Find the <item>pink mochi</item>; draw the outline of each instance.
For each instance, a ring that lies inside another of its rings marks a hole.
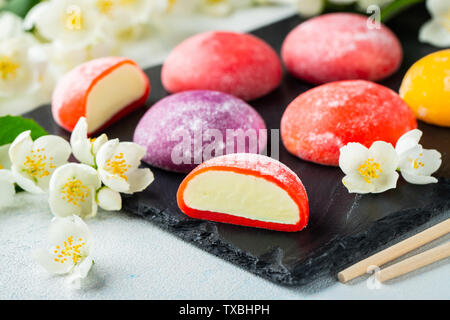
[[[170,92],[179,92],[189,90],[214,90],[232,94],[245,100],[252,100],[265,95],[275,89],[280,83],[282,75],[281,63],[277,54],[269,45],[262,40],[252,35],[232,32],[219,32],[215,31],[197,34],[185,40],[174,49],[167,58],[163,66],[161,75],[163,86]]]
[[[186,173],[190,171],[198,165],[209,158],[229,153],[246,152],[260,153],[265,149],[267,140],[267,131],[264,121],[255,109],[239,98],[217,91],[198,90],[194,91],[186,91],[168,96],[159,101],[148,110],[141,119],[136,128],[133,141],[147,148],[146,155],[143,160],[150,165],[170,171]],[[215,136],[216,132],[222,136]]]
[[[293,29],[287,36],[282,45],[282,59],[288,71],[296,77],[311,83],[318,84],[334,81],[357,79],[377,81],[386,78],[397,70],[401,63],[403,55],[401,44],[395,35],[385,26],[380,24],[379,28],[373,28],[366,16],[349,13],[333,13],[312,18]]]

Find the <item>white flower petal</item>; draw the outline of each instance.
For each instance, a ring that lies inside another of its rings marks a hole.
[[[437,183],[438,181],[435,177],[429,176],[423,176],[412,173],[409,171],[401,171],[402,177],[408,182],[412,184],[418,184],[420,185],[433,183]]]
[[[68,287],[72,289],[80,289],[81,287],[81,279],[85,278],[93,264],[93,260],[90,256],[88,257],[87,257],[80,263],[75,266],[70,274],[66,277],[65,282]]]
[[[142,191],[150,185],[154,180],[154,176],[152,172],[149,168],[146,168],[142,169],[136,169],[132,171],[131,172],[128,176],[128,180],[130,187],[130,188],[127,193],[133,193]]]
[[[437,18],[436,18],[426,23],[420,28],[419,33],[419,41],[430,44],[437,47],[450,47],[450,32],[445,27],[441,21]]]
[[[367,183],[360,174],[356,173],[352,173],[347,175],[341,180],[350,193],[358,193],[362,194],[369,193],[373,192],[375,186],[371,183]]]
[[[83,218],[88,218],[95,217],[97,213],[98,207],[95,197],[96,193],[96,189],[90,186],[89,190],[89,194],[85,201],[81,204],[81,212],[82,212],[80,216]]]
[[[368,149],[360,143],[349,143],[345,146],[340,148],[339,165],[341,169],[345,174],[349,174],[354,171],[358,169],[358,168],[368,157]]]
[[[99,174],[103,183],[114,191],[128,193],[133,193],[145,189],[154,179],[152,172],[148,169],[138,169],[142,159],[146,153],[146,149],[138,144],[130,142],[121,142],[117,139],[113,139],[103,144],[99,150],[97,156],[97,163]]]
[[[371,181],[374,186],[372,193],[379,193],[392,189],[396,188],[397,181],[399,177],[399,175],[396,171],[392,171],[385,174],[380,175],[380,177]]]
[[[396,171],[398,164],[398,157],[392,145],[383,141],[375,141],[368,150],[360,144],[354,143],[349,144],[341,149],[340,160],[340,166],[346,174],[342,181],[349,192],[360,193],[379,193],[395,187],[398,177]]]
[[[422,131],[421,131],[417,129],[413,129],[413,130],[407,132],[400,137],[397,142],[395,148],[396,151],[400,157],[406,152],[412,148],[414,148],[419,142],[422,136]]]
[[[33,146],[33,150],[44,149],[47,156],[47,158],[51,157],[53,158],[52,162],[57,166],[59,166],[67,162],[68,158],[70,157],[71,151],[71,147],[69,143],[64,139],[58,136],[52,135],[47,135],[38,138],[34,141]]]
[[[24,33],[11,38],[0,40],[0,57],[2,57],[3,62],[14,65],[14,73],[6,72],[3,77],[0,77],[0,97],[5,97],[11,99],[13,99],[19,95],[28,95],[38,90],[39,88],[37,79],[38,71],[35,65],[30,57],[29,50],[35,43],[34,38],[30,35]]]
[[[66,162],[70,156],[71,150],[69,143],[60,137],[51,135],[40,137],[33,142],[30,135],[30,131],[25,131],[18,136],[11,145],[9,149],[9,156],[12,163],[12,170],[14,174],[22,176],[15,179],[24,190],[35,193],[39,193],[43,190],[47,190],[50,177],[56,167]],[[34,164],[30,165],[30,161],[34,163],[38,160],[45,166],[35,171]]]
[[[71,236],[75,239],[81,238],[85,241],[85,245],[83,248],[83,252],[85,252],[86,256],[90,255],[91,245],[92,241],[90,232],[87,225],[80,217],[74,215],[72,216],[63,218],[57,217],[53,218],[49,228],[48,237],[49,244],[53,246],[59,245],[65,241],[67,241],[67,238]]]
[[[410,148],[406,151],[401,154],[401,157],[399,157],[399,164],[400,170],[410,170],[414,168],[414,162],[423,152],[423,148],[420,144],[415,144],[414,146]]]
[[[112,139],[103,144],[98,151],[96,158],[97,166],[100,168],[104,166],[107,160],[109,160],[113,155],[115,151],[115,150],[119,143],[119,139]]]
[[[299,13],[303,16],[308,17],[314,16],[320,14],[324,8],[324,1],[322,0],[299,0],[295,3],[297,3],[297,9]],[[351,0],[349,1],[353,1],[355,0]]]
[[[375,141],[369,149],[369,157],[373,158],[375,162],[380,164],[383,172],[387,172],[394,171],[398,168],[398,156],[393,146],[389,143],[382,141]]]
[[[122,199],[120,193],[111,189],[107,187],[103,187],[98,191],[97,195],[98,205],[103,209],[109,211],[116,211],[121,210],[122,206]]]
[[[31,131],[30,130],[20,133],[12,143],[9,149],[9,157],[12,164],[23,164],[26,160],[26,158],[29,154],[33,146],[33,142],[30,135]]]
[[[93,143],[92,147],[94,155],[95,154],[97,154],[101,146],[108,141],[108,138],[106,134],[103,134],[98,137],[97,137]]]
[[[19,36],[24,33],[22,22],[21,18],[20,18],[16,15],[10,12],[6,11],[2,11],[0,15],[0,41],[6,40],[13,37]]]
[[[85,47],[90,43],[102,26],[102,21],[96,11],[92,7],[92,0],[59,0],[57,1],[50,1],[48,5],[34,14],[33,18],[35,26],[41,35],[47,39],[57,42],[69,47]],[[70,19],[73,19],[74,24],[70,25]]]
[[[13,166],[11,171],[14,176],[14,179],[17,184],[18,185],[24,190],[30,193],[37,194],[41,194],[45,193],[45,191],[37,185],[34,181],[29,179],[17,171],[15,167]]]
[[[90,165],[94,165],[94,156],[92,153],[92,147],[91,143],[87,137],[87,122],[85,117],[81,117],[78,121],[71,135],[70,139],[70,143],[72,148],[72,152],[76,159],[81,162]]]
[[[450,2],[447,0],[427,0],[426,5],[426,6],[428,10],[431,14],[433,16],[438,16],[442,14],[444,14],[450,11]]]
[[[120,142],[116,147],[114,151],[114,155],[124,154],[123,155],[125,160],[127,164],[131,165],[131,167],[137,167],[141,164],[141,159],[145,156],[146,152],[146,148],[141,146],[141,145],[131,142]]]
[[[12,171],[5,169],[0,169],[0,181],[9,182],[9,183],[14,184],[15,180],[15,177]]]
[[[84,164],[72,163],[68,163],[56,169],[50,180],[49,195],[49,203],[52,213],[56,216],[64,217],[74,214],[83,217],[88,217],[95,216],[97,212],[97,205],[95,199],[96,190],[101,186],[100,178],[96,170],[89,166]],[[81,195],[77,194],[72,194],[69,200],[68,191],[75,183],[77,188],[81,188]]]
[[[116,175],[114,175],[105,170],[99,167],[98,171],[101,178],[101,181],[107,186],[113,190],[117,191],[118,192],[127,192],[130,190],[130,186],[128,182],[125,179],[120,177]]]
[[[15,189],[14,182],[8,179],[6,179],[5,174],[5,170],[0,170],[0,209],[12,205],[14,202]]]
[[[436,150],[430,150],[420,148],[414,152],[408,153],[408,157],[403,161],[401,163],[400,169],[403,177],[410,183],[417,184],[421,184],[436,183],[437,179],[430,176],[433,173],[438,170],[442,162],[441,158],[441,154]]]
[[[0,169],[10,169],[12,164],[9,158],[9,149],[11,144],[7,144],[7,145],[0,146]]]
[[[34,27],[37,20],[41,17],[45,16],[47,8],[50,4],[50,2],[48,1],[44,1],[37,4],[30,9],[24,19],[23,24],[23,28],[26,30],[30,30]]]
[[[441,165],[442,164],[441,153],[436,150],[432,149],[431,150],[427,149],[424,149],[421,156],[420,160],[424,165],[423,167],[419,167],[418,171],[420,175],[430,175],[437,171]]]
[[[63,195],[59,192],[49,191],[49,202],[50,210],[54,216],[61,217],[68,217],[74,215],[80,216],[84,216],[82,210],[81,206],[77,206],[73,204],[68,202],[64,198],[63,200]]]
[[[85,278],[90,270],[93,264],[93,260],[91,256],[87,256],[89,257],[84,258],[82,262],[75,267],[73,272],[76,272],[79,276],[81,278]]]
[[[43,249],[36,249],[33,253],[33,259],[39,264],[48,272],[52,274],[62,274],[69,273],[73,269],[74,265],[70,259],[62,263],[54,261],[55,256],[48,251]]]

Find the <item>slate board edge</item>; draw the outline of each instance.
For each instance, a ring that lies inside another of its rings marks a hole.
[[[170,209],[158,210],[146,205],[136,207],[136,200],[124,198],[123,210],[142,217],[183,240],[191,243],[203,250],[234,264],[250,272],[277,284],[299,287],[307,285],[322,277],[329,276],[337,280],[336,274],[341,270],[383,249],[386,245],[398,242],[406,235],[414,231],[419,232],[423,226],[433,220],[440,219],[436,223],[450,217],[450,201],[443,202],[428,208],[414,208],[398,211],[371,223],[367,229],[354,235],[345,237],[341,236],[335,238],[308,257],[297,264],[294,270],[290,271],[281,264],[281,251],[276,248],[264,256],[264,260],[268,259],[272,263],[262,262],[259,258],[234,247],[221,239],[218,235],[216,223],[202,220],[171,221],[171,216],[165,212]],[[326,262],[329,255],[340,256],[340,263],[330,264]],[[450,179],[440,178],[438,182],[450,185]]]

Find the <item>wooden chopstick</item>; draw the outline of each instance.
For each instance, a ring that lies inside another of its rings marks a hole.
[[[388,267],[381,270],[375,273],[377,278],[380,282],[384,282],[400,276],[430,264],[446,258],[450,256],[450,242],[449,242],[428,250],[401,261]]]
[[[450,233],[450,218],[449,218],[413,236],[398,243],[375,254],[357,263],[338,273],[338,278],[343,284],[366,273],[369,267],[374,266],[380,267],[386,263],[395,259],[436,239]]]

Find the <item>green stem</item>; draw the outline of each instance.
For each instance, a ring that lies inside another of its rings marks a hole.
[[[414,5],[421,2],[424,2],[424,0],[396,0],[382,8],[381,13],[381,20],[383,23],[390,19],[401,12]]]

